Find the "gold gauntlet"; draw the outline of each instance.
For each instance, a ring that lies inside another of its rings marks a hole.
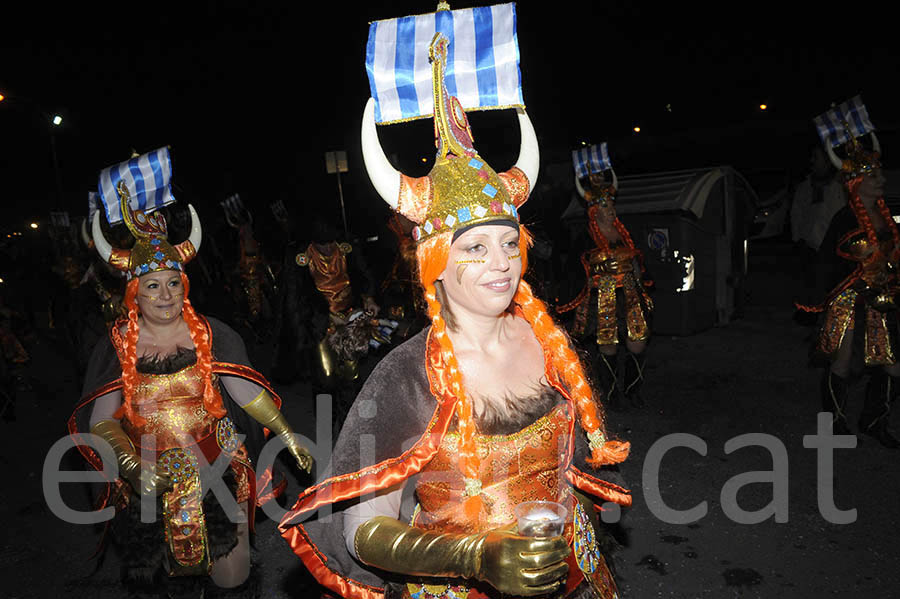
[[[270,394],[264,388],[256,398],[243,407],[247,414],[262,425],[270,430],[281,438],[290,453],[294,458],[299,468],[307,472],[311,471],[313,460],[307,449],[295,440],[292,429],[285,418],[276,405]]]
[[[384,570],[402,574],[424,576],[460,577],[485,581],[503,593],[516,596],[542,595],[554,591],[569,573],[565,560],[568,554],[567,544],[562,537],[542,538],[521,537],[509,532],[495,530],[484,533],[468,535],[431,532],[409,526],[387,516],[378,516],[367,521],[357,529],[354,540],[357,557],[364,563]]]
[[[171,485],[168,477],[155,473],[155,464],[148,464],[144,466],[131,441],[122,428],[120,423],[115,420],[102,420],[91,427],[91,432],[103,438],[112,448],[117,458],[120,476],[128,481],[136,492],[143,494],[153,494]]]

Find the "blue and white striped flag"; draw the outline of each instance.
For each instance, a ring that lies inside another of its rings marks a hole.
[[[395,123],[433,115],[432,71],[429,61],[429,47],[436,32],[440,31],[449,41],[445,81],[449,94],[458,98],[464,109],[510,108],[524,106],[519,65],[515,3],[447,11],[371,22],[366,53],[366,67],[369,79],[371,94],[375,101],[375,120],[381,124]]]
[[[862,136],[874,131],[875,127],[870,120],[866,109],[859,94],[838,106],[833,108],[814,119],[817,130],[824,143],[829,144],[833,147],[851,141],[844,127],[845,120],[849,126],[850,132],[854,138]]]
[[[599,173],[612,168],[611,161],[609,157],[607,143],[605,142],[599,145],[595,145],[577,150],[573,150],[572,155],[576,176],[580,179],[588,176],[592,173]]]
[[[111,225],[123,221],[118,195],[116,189],[119,182],[123,180],[130,196],[130,205],[133,210],[142,210],[149,213],[175,201],[171,191],[172,168],[168,148],[164,147],[105,169],[100,173],[99,190],[100,198],[105,208],[108,220]]]

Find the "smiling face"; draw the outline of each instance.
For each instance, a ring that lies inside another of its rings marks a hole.
[[[180,316],[184,302],[185,294],[180,272],[173,270],[165,270],[153,272],[143,275],[139,279],[136,301],[144,319],[156,323],[167,323],[176,319]]]
[[[499,316],[507,310],[517,289],[522,273],[522,261],[519,246],[519,230],[505,225],[481,225],[472,228],[460,235],[451,245],[447,265],[440,278],[451,311],[456,314],[467,313],[474,316]]]

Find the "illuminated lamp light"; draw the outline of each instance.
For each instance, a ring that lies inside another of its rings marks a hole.
[[[682,284],[680,288],[676,289],[677,294],[693,290],[695,285],[695,259],[693,255],[689,254],[682,256],[678,250],[673,250],[673,257],[685,267],[685,273],[682,279]]]

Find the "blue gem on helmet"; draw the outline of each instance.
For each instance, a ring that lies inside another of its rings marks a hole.
[[[163,252],[159,251],[158,251],[154,254],[154,258],[159,261],[159,260],[163,260],[165,258],[165,254]]]
[[[476,170],[481,168],[482,167],[484,163],[475,158],[472,158],[468,163],[468,165]]]
[[[160,239],[155,237],[150,240],[150,244],[154,246],[156,246],[160,245]]]
[[[496,196],[498,190],[490,184],[486,184],[482,191],[484,193],[490,197],[492,198]]]
[[[457,217],[460,223],[466,222],[472,219],[471,211],[470,211],[469,207],[465,207],[457,210]]]

